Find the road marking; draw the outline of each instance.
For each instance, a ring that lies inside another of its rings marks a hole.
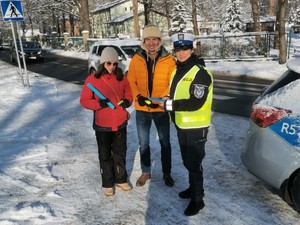
[[[235,97],[229,96],[219,95],[215,94],[214,93],[213,98],[219,100],[224,100],[235,99]]]

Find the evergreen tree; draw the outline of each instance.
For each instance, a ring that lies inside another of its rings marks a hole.
[[[186,22],[187,14],[185,7],[181,4],[176,4],[178,5],[175,5],[171,13],[171,27],[169,31],[170,36],[171,35],[178,32],[184,32],[186,29],[187,20]]]
[[[232,33],[243,32],[245,27],[241,18],[241,12],[239,4],[240,4],[240,0],[228,0],[228,5],[226,8],[225,16],[224,17],[221,23],[221,26],[220,33],[223,32],[230,32]]]
[[[296,8],[298,9],[292,9],[289,17],[289,23],[295,25],[300,25],[300,7]]]

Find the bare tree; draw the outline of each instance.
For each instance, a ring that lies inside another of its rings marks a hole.
[[[152,0],[143,0],[142,3],[144,6],[144,14],[145,22],[144,24],[145,26],[149,24],[150,23],[150,19],[149,18],[150,12],[152,8]]]
[[[285,28],[286,16],[288,5],[288,0],[280,0],[278,1],[279,3],[279,64],[283,64],[286,63],[287,53],[286,39]]]
[[[254,31],[257,32],[261,31],[260,22],[260,17],[258,4],[258,0],[251,0],[252,10],[253,21]],[[261,41],[261,37],[260,36],[256,36],[256,42],[258,45]]]
[[[269,0],[270,2],[269,12],[269,16],[271,16],[271,17],[276,15],[276,10],[277,0]]]
[[[192,8],[192,20],[194,33],[195,35],[199,35],[199,31],[197,21],[197,13],[196,4],[196,0],[191,0]]]
[[[79,0],[78,2],[78,6],[81,19],[81,25],[83,30],[89,31],[90,35],[91,33],[91,29],[89,17],[89,13],[88,0]]]
[[[133,2],[133,10],[134,26],[134,37],[139,38],[140,36],[139,18],[138,15],[138,0],[132,0]]]

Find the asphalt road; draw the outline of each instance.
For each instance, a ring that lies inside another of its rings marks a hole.
[[[273,82],[269,80],[265,80],[257,78],[251,78],[244,76],[230,77],[222,76],[214,73],[214,88],[213,111],[235,115],[246,117],[250,116],[252,104],[257,97],[261,94],[263,89],[268,85],[269,85]]]
[[[251,107],[253,102],[259,95],[264,87],[272,82],[267,80],[263,80],[255,78],[250,79],[250,78],[244,76],[236,77],[229,77],[219,76],[218,74],[214,74],[214,92],[213,111],[246,117],[250,117]],[[45,62],[43,63],[27,62],[27,69],[36,73],[74,83],[75,84],[82,85],[87,75],[87,60],[61,56],[48,52],[45,56]],[[9,51],[6,48],[4,51],[0,51],[0,60],[10,63]],[[12,64],[17,67],[17,63]]]
[[[48,51],[45,55],[45,59],[44,63],[36,62],[32,61],[26,63],[28,72],[30,71],[41,74],[46,76],[55,78],[76,84],[82,85],[87,75],[87,60],[67,57],[62,56],[54,54]],[[0,51],[0,60],[10,63],[10,55],[8,49],[4,49],[3,51]],[[18,66],[17,62],[13,63],[13,65]]]

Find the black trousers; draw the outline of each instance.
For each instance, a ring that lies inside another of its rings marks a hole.
[[[127,131],[126,126],[118,131],[110,132],[96,131],[96,138],[98,146],[98,154],[100,165],[100,171],[102,179],[102,187],[113,187],[115,183],[123,183],[127,182],[126,160],[127,142]]]
[[[205,145],[207,138],[208,128],[190,129],[181,129],[177,126],[177,134],[181,152],[183,163],[185,167],[188,171],[189,179],[189,183],[191,190],[191,200],[196,201],[200,201],[204,198],[203,175],[203,171],[202,162],[205,156]]]

